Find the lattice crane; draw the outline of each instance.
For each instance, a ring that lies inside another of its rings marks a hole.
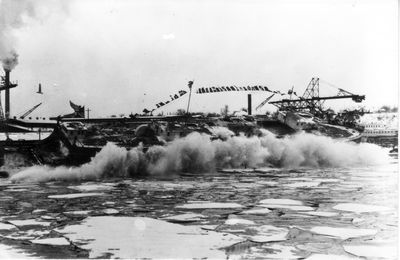
[[[340,88],[334,87],[339,90],[338,94],[335,96],[319,97],[319,88],[320,78],[312,78],[305,91],[302,97],[298,97],[297,99],[281,99],[283,100],[269,102],[269,104],[275,105],[279,110],[283,111],[287,110],[294,111],[307,111],[314,114],[319,113],[323,113],[324,111],[322,106],[325,100],[338,99],[350,98],[357,103],[361,102],[365,99],[365,95],[357,95],[349,92]]]

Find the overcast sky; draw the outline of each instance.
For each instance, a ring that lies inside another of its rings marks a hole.
[[[182,89],[187,90],[187,80],[194,80],[194,88],[224,85],[264,85],[275,90],[286,91],[293,86],[298,94],[302,94],[311,78],[316,77],[353,93],[366,95],[365,106],[398,105],[398,3],[394,0],[348,0],[238,1],[199,0],[195,1],[160,1],[96,0],[62,1],[64,6],[58,7],[49,0],[33,1],[36,15],[23,14],[23,24],[9,32],[15,37],[15,48],[19,55],[19,64],[11,74],[12,80],[18,80],[19,87],[11,91],[11,114],[18,115],[41,101],[45,103],[33,115],[43,116],[56,115],[70,112],[69,100],[90,108],[92,116],[100,116],[141,112],[144,108],[153,109],[156,103],[170,99],[169,95]],[[232,111],[247,106],[247,94],[243,92],[198,95],[192,95],[192,111],[219,111],[226,103]],[[166,112],[186,107],[187,95],[160,110]],[[330,101],[325,105],[338,109],[345,106],[354,107],[358,105],[349,101]],[[326,84],[321,84],[321,95],[335,95],[337,90]],[[267,97],[269,93],[253,93],[254,107]],[[44,95],[35,94],[38,82],[42,83]],[[274,109],[273,105],[266,105],[259,113]]]

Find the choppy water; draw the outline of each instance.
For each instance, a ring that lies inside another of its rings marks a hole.
[[[0,257],[82,258],[89,257],[110,257],[133,258],[137,257],[170,258],[197,258],[202,257],[240,259],[262,258],[267,259],[356,259],[361,256],[370,259],[397,259],[397,194],[398,166],[397,157],[384,164],[372,166],[352,166],[328,168],[302,168],[286,169],[269,167],[253,169],[222,170],[214,173],[169,175],[136,179],[110,178],[89,182],[82,181],[31,183],[11,183],[8,179],[2,182],[0,188]]]

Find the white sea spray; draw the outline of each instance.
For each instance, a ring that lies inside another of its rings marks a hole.
[[[292,168],[305,167],[346,167],[378,164],[386,162],[388,158],[387,151],[377,145],[369,144],[359,144],[306,133],[300,133],[282,138],[278,138],[267,130],[262,130],[259,136],[247,137],[243,135],[235,136],[225,135],[226,139],[220,139],[212,140],[208,135],[195,132],[185,137],[173,141],[165,146],[152,146],[145,154],[141,147],[128,150],[110,143],[105,146],[90,162],[78,167],[63,167],[35,166],[26,169],[12,176],[11,181],[16,182],[42,182],[52,180],[93,180],[108,177],[125,177],[143,175],[155,175],[178,174],[183,172],[198,173],[211,172],[219,168],[261,167],[267,165],[272,165],[276,167]]]

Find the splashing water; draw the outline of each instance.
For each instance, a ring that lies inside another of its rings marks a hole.
[[[184,172],[198,173],[211,172],[219,168],[227,168],[272,166],[288,168],[309,167],[344,167],[377,164],[386,162],[388,158],[387,152],[381,147],[371,144],[356,144],[321,136],[304,133],[300,133],[280,139],[267,130],[261,130],[260,136],[247,137],[243,136],[233,136],[225,135],[223,140],[211,140],[210,136],[195,132],[183,138],[178,139],[164,146],[153,146],[145,154],[140,147],[127,150],[112,144],[107,144],[90,162],[79,167],[63,167],[33,166],[10,177],[13,182],[20,182],[27,181],[40,182],[52,180],[93,180],[108,177],[123,177],[145,175],[153,175],[178,174]]]

